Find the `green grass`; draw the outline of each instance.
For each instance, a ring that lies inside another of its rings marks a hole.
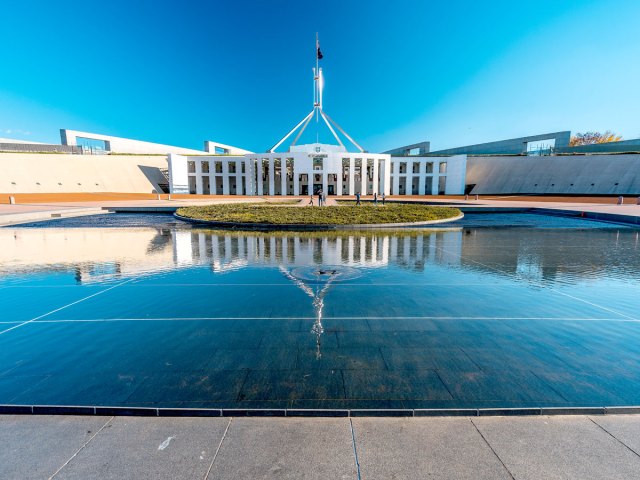
[[[461,212],[455,208],[409,204],[388,204],[384,206],[364,205],[359,206],[351,205],[323,207],[304,207],[270,204],[253,204],[232,204],[184,207],[177,210],[177,214],[184,217],[215,222],[280,225],[354,225],[400,223],[411,223],[445,219],[457,217]]]

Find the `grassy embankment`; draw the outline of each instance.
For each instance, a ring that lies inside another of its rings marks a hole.
[[[202,220],[215,222],[280,225],[355,225],[378,224],[410,223],[440,220],[456,217],[460,215],[460,210],[453,208],[412,204],[388,204],[384,206],[365,205],[359,206],[352,205],[319,207],[305,207],[269,204],[228,204],[224,205],[216,205],[184,207],[177,210],[178,215],[196,220]]]

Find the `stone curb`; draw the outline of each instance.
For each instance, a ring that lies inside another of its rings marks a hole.
[[[88,416],[135,416],[158,417],[322,417],[452,417],[505,416],[545,416],[568,415],[603,415],[640,414],[640,406],[579,407],[502,408],[466,409],[297,409],[253,409],[233,408],[229,409],[185,408],[118,407],[100,406],[46,405],[0,405],[0,414],[11,415],[65,415]]]
[[[309,225],[307,224],[286,224],[278,225],[274,224],[254,223],[218,222],[190,218],[174,213],[174,217],[180,220],[192,223],[211,226],[216,228],[246,230],[273,231],[283,230],[304,231],[345,230],[361,230],[420,227],[451,222],[462,219],[465,213],[462,213],[458,216],[446,219],[427,221],[423,222],[403,223],[371,224],[354,224],[346,225],[324,224]]]

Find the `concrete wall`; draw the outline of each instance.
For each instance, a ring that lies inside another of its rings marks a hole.
[[[82,153],[81,147],[70,145],[44,144],[42,143],[30,143],[22,142],[18,143],[0,142],[0,152],[29,152],[36,153],[40,152],[61,153],[74,153],[78,154]]]
[[[121,155],[115,156],[58,154],[8,153],[0,153],[0,193],[112,192],[131,193],[152,193],[159,190],[158,183],[167,183],[160,170],[168,167],[166,156]]]
[[[418,150],[418,155],[426,154],[430,152],[430,141],[425,141],[419,143],[408,145],[391,150],[383,152],[384,153],[389,154],[393,156],[406,156],[411,155],[411,150]]]
[[[619,155],[542,156],[516,156],[512,157],[506,156],[469,157],[467,161],[466,185],[476,184],[471,194],[523,194],[528,193],[541,194],[630,195],[640,194],[640,154],[623,154]]]
[[[621,152],[625,153],[632,152],[640,152],[640,139],[632,139],[616,142],[611,142],[600,144],[595,144],[567,147],[555,148],[554,153],[614,153]]]
[[[536,142],[544,140],[555,139],[555,147],[567,147],[570,139],[570,131],[565,131],[517,138],[493,142],[446,149],[430,152],[435,155],[441,155],[476,154],[480,155],[521,154],[527,152],[527,144],[531,142]]]
[[[204,141],[204,148],[205,152],[213,154],[238,155],[242,155],[250,153],[254,153],[253,152],[236,147],[224,144],[218,142],[208,141]],[[219,152],[216,150],[218,149],[222,150]]]
[[[91,133],[64,129],[60,130],[62,145],[77,145],[78,137],[108,142],[106,151],[116,153],[145,154],[167,154],[172,153],[189,155],[202,154],[205,152],[197,150],[178,147],[142,141]]]

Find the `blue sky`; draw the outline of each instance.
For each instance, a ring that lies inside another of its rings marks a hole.
[[[640,37],[637,33],[640,3],[636,0],[416,1],[235,1],[221,2],[112,0],[103,2],[69,0],[64,2],[22,0],[3,4],[0,34],[0,136],[59,143],[58,128],[71,128],[195,148],[208,139],[259,151],[271,146],[311,109],[315,31],[319,31],[326,82],[324,109],[368,150],[378,151],[429,139],[435,149],[560,130],[613,130],[628,138],[640,138]]]

